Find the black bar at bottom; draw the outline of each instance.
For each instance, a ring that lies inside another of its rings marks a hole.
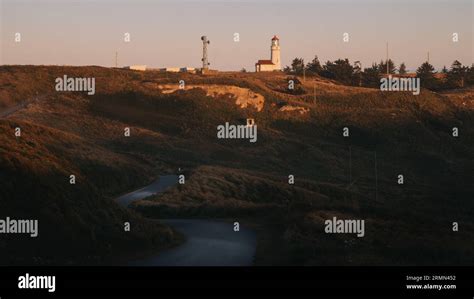
[[[144,298],[148,296],[155,298],[174,296],[196,297],[201,296],[219,298],[231,296],[240,297],[256,296],[269,298],[282,297],[293,298],[313,294],[312,298],[319,298],[323,294],[330,297],[397,298],[411,297],[416,298],[427,297],[450,298],[474,298],[474,269],[470,267],[251,267],[218,267],[214,268],[198,267],[0,267],[0,299],[37,297],[68,298],[89,298],[93,297],[104,298]],[[18,287],[19,277],[27,274],[37,276],[45,276],[54,275],[56,280],[56,290],[50,293],[45,289],[22,289]],[[407,285],[455,285],[455,289],[407,289]],[[431,279],[421,281],[407,280],[407,277],[422,277]],[[447,277],[455,280],[438,280]]]

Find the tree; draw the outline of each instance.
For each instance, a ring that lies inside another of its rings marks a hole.
[[[408,72],[406,72],[406,67],[403,61],[400,65],[399,70],[400,71],[398,71],[400,75],[404,75]]]
[[[461,87],[462,89],[465,85],[465,83],[468,74],[469,68],[462,65],[462,63],[457,60],[455,60],[452,64],[450,69],[447,74],[447,83],[449,87],[453,88],[457,88]]]
[[[303,58],[296,58],[294,59],[293,60],[291,66],[292,71],[296,74],[302,74],[304,70],[305,66]]]
[[[321,74],[325,77],[335,80],[348,85],[351,85],[353,81],[353,77],[354,67],[350,63],[347,58],[343,60],[339,59],[333,62],[327,61],[325,65],[323,66],[323,70]]]
[[[446,66],[443,66],[443,68],[441,72],[441,73],[446,74],[448,73],[448,68],[447,70]]]
[[[362,85],[362,75],[361,62],[359,61],[355,61],[354,63],[353,72],[354,70],[353,81],[353,85],[357,85],[360,86]]]
[[[385,61],[381,61],[378,66],[379,70],[379,72],[383,74],[384,72],[386,75],[387,71],[387,62]],[[395,64],[391,59],[388,60],[389,70],[389,74],[395,74],[396,69]]]
[[[370,68],[365,68],[362,75],[362,79],[364,86],[371,87],[379,87],[380,85],[380,77],[379,66],[375,63],[374,62]]]
[[[432,89],[437,87],[437,82],[435,77],[434,76],[434,67],[430,64],[431,63],[425,62],[417,69],[416,73],[418,78],[420,78],[421,84],[421,86],[426,87],[424,88]]]
[[[474,85],[474,62],[469,69],[467,75],[466,84],[469,85]]]
[[[309,72],[315,74],[320,74],[322,71],[322,67],[319,60],[317,55],[316,54],[314,58],[311,62],[307,64],[306,69]]]

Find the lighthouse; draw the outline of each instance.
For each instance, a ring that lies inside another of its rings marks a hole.
[[[279,39],[276,35],[272,38],[271,43],[271,60],[274,65],[275,65],[274,70],[281,70],[280,54],[280,50]]]
[[[279,39],[275,34],[271,40],[271,59],[269,60],[258,60],[258,61],[255,65],[255,71],[257,72],[268,71],[279,71],[281,70],[280,49],[280,41]]]

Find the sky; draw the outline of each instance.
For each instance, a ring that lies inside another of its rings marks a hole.
[[[430,62],[438,69],[450,65],[456,59],[467,65],[473,64],[474,0],[334,0],[330,1],[304,0],[177,0],[169,1],[127,0],[0,0],[0,27],[1,33],[0,64],[71,65],[90,65],[115,66],[115,52],[118,52],[118,66],[142,64],[152,67],[200,67],[202,54],[201,36],[206,35],[211,42],[208,49],[211,68],[221,70],[253,70],[256,60],[270,58],[270,41],[274,34],[280,36],[282,66],[289,65],[294,57],[301,57],[307,62],[317,55],[322,63],[340,58],[347,58],[352,62],[359,60],[364,68],[385,58],[387,41],[389,45],[389,56],[397,65],[404,61],[409,70],[414,70],[427,59],[427,52],[430,51]],[[124,33],[130,33],[130,42],[124,42]],[[343,42],[343,33],[349,33],[349,42]],[[452,38],[455,31],[460,37],[456,44]],[[16,33],[21,33],[21,42],[15,42]],[[239,33],[239,42],[234,41],[234,33]]]

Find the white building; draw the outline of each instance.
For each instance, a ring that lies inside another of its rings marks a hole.
[[[164,72],[180,72],[180,68],[178,67],[166,67],[164,68],[160,68],[159,71]]]
[[[257,72],[268,71],[277,71],[281,70],[280,51],[280,46],[279,39],[276,35],[272,38],[271,43],[271,59],[269,60],[258,60],[258,61],[255,65],[255,71]]]
[[[126,66],[123,68],[132,70],[145,71],[146,69],[146,65],[133,65],[129,66]]]
[[[181,69],[180,67],[180,72],[196,73],[196,68],[190,67],[182,67]]]
[[[150,69],[151,70],[156,70],[162,72],[180,72],[195,73],[199,70],[198,69],[191,67],[164,67],[166,68]]]

